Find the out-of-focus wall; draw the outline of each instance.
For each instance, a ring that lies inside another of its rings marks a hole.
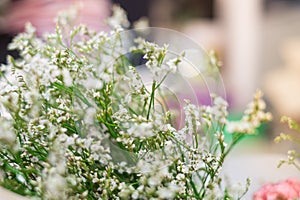
[[[219,0],[218,3],[222,24],[225,31],[225,35],[224,39],[225,49],[224,55],[225,67],[224,79],[229,93],[233,96],[234,109],[242,110],[248,102],[252,99],[252,95],[259,86],[259,81],[258,76],[260,72],[260,64],[259,62],[261,54],[261,36],[262,10],[263,12],[262,4],[262,0],[253,0],[249,1],[231,0],[223,1]]]
[[[180,10],[180,1],[163,0],[159,1],[153,1],[150,11],[150,18],[154,26],[162,26],[175,29],[185,33],[207,49],[215,49],[224,64],[222,70],[224,80],[228,95],[232,100],[232,108],[238,112],[242,110],[251,99],[254,92],[257,88],[263,89],[267,99],[274,109],[275,113],[282,114],[298,115],[300,118],[300,107],[295,103],[280,101],[276,100],[287,98],[300,102],[300,98],[296,97],[292,93],[297,93],[297,91],[287,92],[291,90],[290,84],[278,78],[278,82],[282,81],[286,83],[280,83],[281,87],[277,87],[274,80],[270,81],[271,74],[278,69],[288,69],[284,66],[295,65],[296,61],[292,61],[289,55],[296,54],[294,57],[299,57],[297,48],[286,48],[287,44],[292,38],[294,42],[300,35],[300,4],[298,0],[253,0],[249,1],[231,0],[224,1],[220,0],[210,1],[213,2],[212,16],[206,17],[201,14],[201,9],[199,9],[199,16],[193,16],[184,20],[178,16],[186,16],[187,10]],[[202,1],[198,1],[200,6],[206,6],[209,11],[211,6]],[[294,110],[294,113],[280,108],[286,107],[280,104],[290,105],[289,110]],[[280,92],[283,89],[286,93]],[[275,95],[273,91],[278,91]]]

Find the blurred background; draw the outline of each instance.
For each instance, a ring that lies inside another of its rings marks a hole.
[[[274,115],[274,120],[267,128],[263,130],[259,141],[270,142],[270,145],[264,147],[273,151],[282,151],[277,146],[272,149],[272,139],[281,132],[286,130],[286,126],[279,123],[280,116],[285,115],[293,117],[296,121],[300,121],[300,0],[224,0],[123,0],[40,0],[0,0],[0,62],[5,64],[7,53],[17,57],[17,52],[10,52],[6,50],[8,44],[15,35],[23,30],[25,22],[30,21],[37,29],[37,34],[41,35],[54,29],[55,25],[54,18],[59,10],[63,10],[76,2],[82,2],[78,23],[84,23],[96,30],[109,30],[104,21],[111,13],[112,4],[119,4],[127,11],[129,20],[133,22],[143,17],[149,18],[150,26],[171,28],[180,31],[208,50],[214,49],[223,64],[221,70],[228,98],[230,99],[230,108],[233,113],[232,118],[240,116],[257,88],[261,88],[265,94],[265,99],[268,103],[268,108]]]

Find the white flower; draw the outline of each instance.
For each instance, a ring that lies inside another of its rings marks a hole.
[[[181,62],[181,56],[179,56],[175,58],[170,59],[167,61],[165,61],[167,55],[167,51],[168,45],[165,45],[162,47],[154,43],[149,42],[144,40],[140,38],[138,38],[134,41],[137,43],[137,47],[136,47],[131,50],[139,50],[143,51],[144,55],[143,58],[147,60],[146,64],[145,64],[150,71],[152,75],[153,80],[158,81],[156,82],[161,82],[162,80],[167,74],[176,72],[178,64]]]
[[[213,103],[214,104],[210,111],[211,113],[214,117],[221,125],[225,125],[227,123],[227,119],[228,111],[227,112],[228,103],[222,98],[218,96],[214,95],[212,95]]]
[[[188,101],[186,101],[187,105],[184,107],[185,121],[186,126],[183,128],[189,136],[191,136],[195,134],[197,134],[200,129],[201,123],[200,112],[199,108],[198,108],[193,104],[192,104]]]
[[[168,60],[166,64],[169,66],[169,71],[173,73],[175,73],[177,69],[178,65],[181,61],[179,58],[172,58],[174,59],[170,59],[169,62]]]
[[[135,123],[131,125],[131,127],[127,130],[128,134],[134,136],[134,137],[143,138],[151,137],[155,135],[155,133],[152,128],[153,128],[153,124],[149,122],[143,122],[139,123]]]
[[[96,109],[93,107],[89,107],[89,108],[85,110],[84,119],[85,120],[83,120],[85,124],[89,125],[93,125],[95,124],[96,116]]]
[[[103,87],[103,83],[102,80],[96,79],[98,78],[90,77],[88,79],[84,80],[81,81],[81,83],[85,88],[90,89],[101,89]]]
[[[235,121],[233,122],[228,122],[226,128],[226,130],[230,133],[238,133],[253,134],[255,132],[255,128],[257,128],[252,124],[248,122],[242,121]]]
[[[133,66],[129,66],[129,69],[127,73],[126,74],[127,78],[128,76],[129,85],[130,83],[130,88],[132,88],[134,92],[141,92],[141,88],[142,89],[144,85],[141,79],[141,78]]]
[[[176,179],[179,180],[184,180],[185,179],[185,175],[183,173],[179,173],[178,175],[177,173]]]
[[[246,133],[251,134],[255,133],[255,129],[259,127],[260,126],[262,122],[270,121],[272,119],[272,115],[268,112],[263,111],[266,107],[266,106],[264,102],[261,98],[262,98],[262,92],[258,90],[255,94],[252,102],[248,104],[248,106],[244,114],[243,118],[239,121],[232,122],[228,122],[227,126],[226,128],[228,132],[235,133]]]
[[[63,71],[62,72],[64,84],[69,87],[72,86],[73,79],[72,78],[70,74],[70,72],[67,68],[63,68]]]
[[[16,138],[16,135],[13,128],[13,122],[2,117],[0,119],[0,140],[1,144],[2,142],[10,144],[10,145],[14,143]]]
[[[144,29],[148,27],[149,27],[149,20],[147,18],[143,17],[138,20],[139,21],[134,22],[133,26],[135,30],[136,29]]]
[[[129,21],[128,21],[126,13],[121,7],[114,5],[113,8],[113,13],[112,15],[107,21],[110,26],[116,29],[123,28],[121,27],[125,28],[129,27]]]
[[[173,191],[168,188],[164,187],[163,188],[159,188],[157,192],[158,196],[163,199],[173,199],[175,195]]]
[[[51,171],[50,175],[47,178],[45,182],[46,190],[50,197],[53,196],[55,196],[56,198],[65,199],[62,197],[65,197],[64,190],[66,186],[66,181],[64,177],[63,177],[59,174],[54,171],[56,170],[52,171]]]
[[[134,199],[138,199],[139,195],[138,191],[134,191],[132,195],[130,196]]]

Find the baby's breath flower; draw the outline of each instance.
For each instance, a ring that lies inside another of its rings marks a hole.
[[[13,124],[13,122],[12,121],[7,119],[3,117],[1,117],[0,120],[0,141],[1,147],[4,144],[8,144],[10,145],[14,143],[16,138],[16,134],[12,126]]]
[[[257,90],[254,96],[254,98],[252,102],[248,104],[248,106],[243,117],[241,121],[232,122],[228,122],[227,127],[227,131],[233,133],[246,133],[251,134],[255,133],[255,129],[259,127],[261,123],[269,121],[272,119],[272,115],[268,112],[263,111],[266,107],[264,101],[261,99],[263,95],[261,91]]]
[[[114,5],[112,10],[113,12],[112,16],[107,20],[108,24],[112,27],[116,29],[124,28],[128,28],[130,24],[129,23],[126,13],[121,7]]]
[[[147,122],[144,122],[140,123],[136,123],[131,125],[127,132],[128,132],[128,134],[133,136],[136,137],[145,138],[153,136],[155,133],[153,129],[151,128],[153,127],[152,123]]]
[[[250,133],[264,121],[270,120],[271,114],[264,112],[266,105],[261,99],[262,95],[259,91],[252,102],[248,107],[240,123],[227,123],[227,102],[216,95],[212,95],[213,106],[194,105],[188,99],[182,109],[184,113],[184,124],[178,131],[172,121],[172,114],[162,102],[166,102],[168,97],[162,89],[163,83],[169,74],[179,72],[177,68],[184,55],[177,56],[170,52],[167,44],[162,46],[138,37],[127,50],[121,30],[129,26],[125,12],[119,7],[113,6],[113,16],[107,21],[114,29],[111,33],[93,32],[83,25],[75,27],[69,26],[76,16],[77,8],[59,14],[55,33],[47,34],[43,40],[36,37],[34,28],[30,25],[26,25],[26,32],[16,36],[9,48],[20,51],[20,59],[9,57],[7,65],[1,66],[0,93],[0,106],[1,110],[0,123],[0,185],[20,194],[39,199],[197,199],[224,199],[229,195],[222,189],[220,173],[224,160],[236,141],[227,144],[224,140],[224,125],[233,132]],[[146,67],[151,77],[148,83],[131,61],[135,53],[142,54]],[[291,151],[288,156],[291,164],[298,155]],[[212,65],[217,65],[216,60],[212,60]]]
[[[149,27],[149,20],[147,18],[143,17],[138,20],[139,21],[134,22],[133,26],[135,30],[136,29],[144,29],[148,27]]]

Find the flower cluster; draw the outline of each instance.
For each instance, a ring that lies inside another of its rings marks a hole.
[[[300,198],[300,183],[298,180],[290,179],[286,179],[288,180],[277,182],[279,183],[270,183],[266,184],[255,193],[253,197],[254,200],[270,200],[272,199],[277,200],[281,199],[288,200],[292,200]]]
[[[288,154],[287,159],[283,160],[280,161],[279,166],[279,167],[284,164],[287,164],[292,165],[298,169],[300,172],[300,165],[298,160],[300,156],[300,154],[297,150],[291,149],[293,150],[290,150],[286,153]],[[299,146],[299,138],[298,134],[293,134],[279,133],[281,134],[274,139],[275,143],[278,143],[284,141],[289,141],[294,143]],[[281,122],[286,123],[287,123],[289,128],[292,130],[296,131],[296,133],[300,133],[300,125],[295,121],[289,117],[284,116],[281,118]]]
[[[226,144],[224,140],[224,131],[227,120],[227,103],[220,97],[212,96],[213,106],[198,106],[187,101],[183,109],[185,114],[184,127],[175,129],[171,119],[173,114],[157,105],[158,94],[165,76],[176,72],[183,55],[177,56],[169,56],[167,46],[162,47],[147,41],[138,42],[130,51],[123,46],[120,27],[116,23],[124,13],[120,12],[110,21],[117,30],[110,33],[99,33],[91,31],[82,25],[71,29],[63,22],[58,24],[55,34],[49,34],[43,39],[36,38],[34,28],[28,25],[26,31],[15,38],[10,48],[19,50],[21,58],[16,60],[10,57],[7,65],[1,66],[0,92],[1,115],[0,120],[0,163],[1,173],[0,185],[19,194],[40,199],[221,199],[233,198],[228,189],[220,187],[222,180],[220,174],[224,160],[236,142]],[[244,121],[248,122],[255,129],[261,122],[270,118],[263,110],[265,107],[261,100],[260,95],[256,95]],[[135,53],[143,54],[146,64],[153,77],[151,88],[146,86],[131,60]],[[243,132],[248,133],[247,129],[239,129],[239,134]],[[127,25],[127,20],[122,20],[122,25]]]
[[[247,133],[251,134],[255,133],[256,128],[263,122],[265,121],[269,121],[272,119],[272,115],[268,112],[264,112],[265,107],[266,109],[266,105],[265,103],[262,99],[262,93],[259,89],[255,94],[253,102],[251,102],[245,112],[245,114],[241,120],[236,122],[232,122],[228,123],[227,128],[228,131],[230,132],[243,133]]]

